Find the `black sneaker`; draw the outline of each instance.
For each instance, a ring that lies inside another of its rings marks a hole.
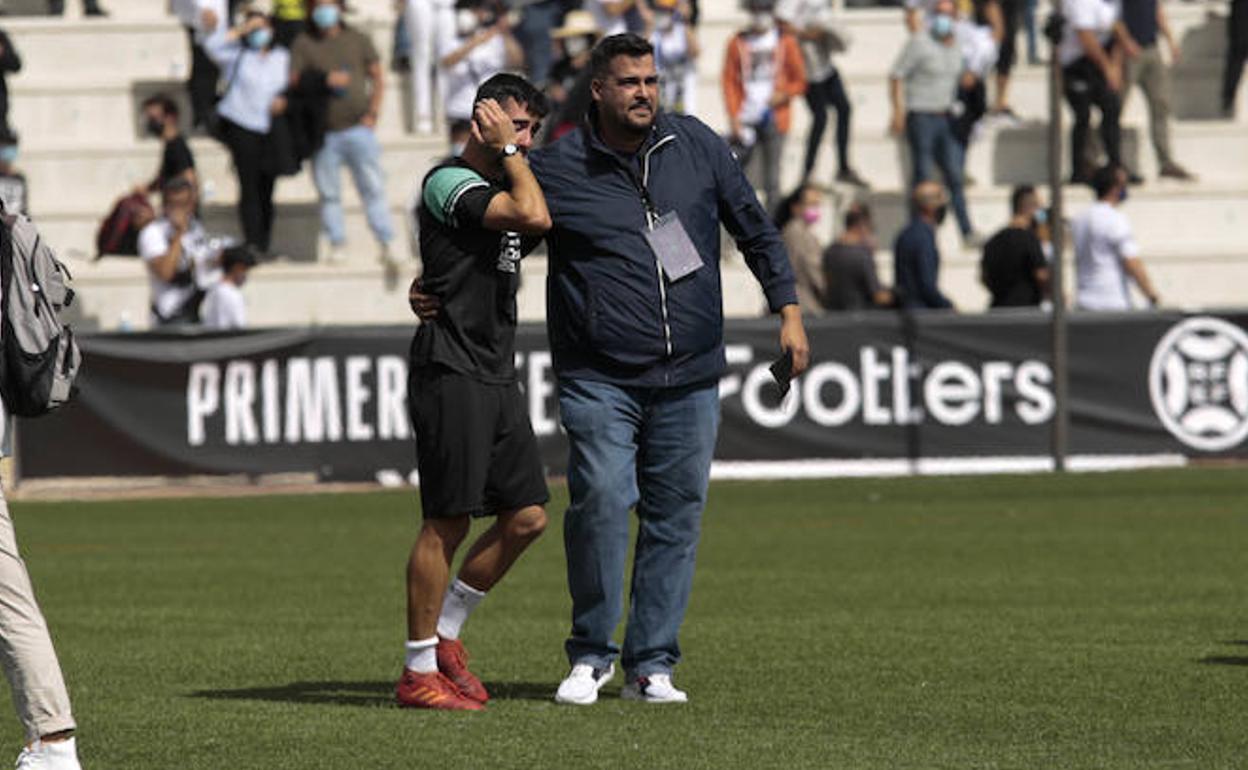
[[[870,187],[868,182],[857,174],[852,168],[846,167],[837,172],[836,179],[837,182],[853,185],[868,191]]]

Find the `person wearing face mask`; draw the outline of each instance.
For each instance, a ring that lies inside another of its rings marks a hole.
[[[779,204],[779,181],[783,142],[789,131],[792,119],[792,100],[804,94],[807,88],[806,71],[799,44],[794,36],[778,27],[773,14],[774,0],[747,0],[746,7],[750,14],[749,26],[736,34],[727,45],[722,75],[722,83],[725,108],[729,117],[731,140],[737,149],[742,166],[747,167],[756,154],[761,162],[762,187],[768,208]]]
[[[697,114],[697,59],[701,51],[695,28],[690,22],[691,9],[685,0],[653,0],[653,9],[648,37],[655,50],[655,61],[663,80],[661,99],[667,109],[682,114]]]
[[[204,27],[217,30],[204,41],[206,51],[228,79],[226,89],[217,107],[223,141],[229,149],[239,184],[238,215],[246,243],[261,254],[268,254],[274,217],[273,195],[276,173],[270,163],[272,153],[265,141],[272,128],[274,116],[282,114],[286,108],[284,93],[288,84],[290,56],[285,48],[274,47],[274,34],[270,19],[259,12],[247,12],[240,27],[228,30],[218,24],[211,11],[204,14]]]
[[[892,105],[890,132],[896,136],[905,136],[909,145],[913,171],[910,183],[914,186],[932,179],[933,166],[938,166],[951,195],[963,241],[976,241],[963,190],[963,150],[954,133],[951,116],[960,80],[964,70],[963,55],[957,44],[954,26],[954,6],[950,0],[938,0],[928,32],[910,36],[893,66],[890,75],[890,93]]]
[[[194,186],[198,185],[194,156],[180,128],[180,110],[176,102],[166,94],[155,94],[142,102],[142,128],[146,135],[160,140],[163,146],[160,167],[151,181],[136,188],[136,193],[146,196],[162,189],[167,181],[176,177],[183,177]]]
[[[912,197],[912,208],[914,215],[909,225],[898,234],[894,247],[894,280],[901,307],[907,309],[953,309],[953,304],[939,289],[940,254],[936,239],[936,231],[947,215],[948,203],[944,188],[935,181],[923,181],[915,186]]]
[[[776,224],[779,229],[793,269],[799,306],[804,314],[821,315],[825,312],[823,300],[825,291],[822,264],[822,247],[814,230],[822,215],[824,196],[823,189],[811,183],[805,183],[787,197],[776,218]]]
[[[1140,249],[1133,235],[1129,219],[1118,209],[1128,196],[1129,175],[1123,168],[1110,164],[1093,173],[1091,181],[1097,200],[1071,222],[1071,234],[1075,253],[1076,281],[1075,304],[1080,310],[1115,311],[1131,310],[1134,306],[1129,283],[1134,283],[1152,307],[1160,305],[1160,298],[1140,257]]]
[[[1040,218],[1047,218],[1047,211],[1041,207],[1039,197],[1032,185],[1022,185],[1015,188],[1011,197],[1012,216],[1007,226],[995,234],[984,246],[981,262],[981,280],[991,295],[990,307],[1038,306],[1049,293],[1049,266],[1035,228]]]
[[[505,69],[518,67],[523,62],[523,52],[512,34],[506,14],[490,0],[457,0],[454,15],[444,21],[439,37],[438,64],[444,96],[444,115],[449,124],[472,119],[474,108],[474,98],[477,90],[482,83]]]
[[[554,141],[574,129],[582,121],[591,102],[589,67],[592,48],[599,36],[599,30],[592,15],[588,11],[574,10],[565,15],[563,25],[553,31],[551,37],[559,42],[562,54],[552,67],[546,81],[546,93],[550,103],[552,119],[546,133],[542,138],[543,143]]]
[[[342,165],[348,166],[364,206],[368,225],[379,245],[378,258],[387,265],[395,262],[390,245],[396,235],[386,198],[385,178],[381,163],[381,147],[375,133],[384,93],[384,74],[378,53],[369,36],[343,23],[343,0],[309,0],[309,28],[294,41],[291,51],[290,81],[302,93],[315,89],[324,101],[324,134],[316,131],[319,141],[313,159],[313,174],[320,201],[321,229],[327,240],[326,261],[337,262],[346,260],[346,230],[341,191]]]
[[[28,190],[26,177],[16,166],[18,154],[18,136],[8,129],[0,129],[0,202],[3,206],[3,211],[10,214],[28,214]]]

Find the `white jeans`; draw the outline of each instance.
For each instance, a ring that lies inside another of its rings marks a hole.
[[[31,582],[24,563],[18,552],[15,532],[7,503],[0,494],[0,662],[11,687],[12,699],[29,741],[75,727],[67,691],[48,629],[36,600]]]

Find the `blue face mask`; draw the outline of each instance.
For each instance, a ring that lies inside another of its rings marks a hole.
[[[1048,217],[1048,211],[1045,209],[1039,209],[1034,212],[1033,217],[1034,222],[1038,225],[1043,225],[1047,223]]]
[[[1125,202],[1128,198],[1128,189],[1125,185],[1121,190],[1121,191],[1118,197],[1118,202],[1121,203]]]
[[[336,5],[331,4],[329,5],[319,5],[313,10],[312,17],[314,24],[319,28],[323,30],[334,27],[340,22],[340,8]]]
[[[16,161],[18,154],[18,147],[11,145],[9,146],[0,147],[0,161],[10,165]]]
[[[930,31],[933,37],[939,40],[943,40],[951,35],[953,28],[953,18],[947,14],[937,14],[931,19]]]
[[[266,48],[271,42],[273,38],[273,34],[271,30],[267,28],[262,28],[251,31],[247,36],[247,43],[248,47],[254,50],[258,50]]]

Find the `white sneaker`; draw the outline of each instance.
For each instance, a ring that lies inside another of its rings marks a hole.
[[[642,701],[650,703],[684,703],[688,701],[687,693],[676,688],[673,684],[669,674],[654,674],[647,677],[638,677],[624,686],[621,692],[621,699]]]
[[[76,751],[75,737],[71,737],[65,740],[50,742],[37,741],[30,746],[23,749],[16,761],[16,770],[81,770]]]
[[[388,243],[380,243],[379,248],[378,259],[380,263],[386,266],[398,266],[398,261]]]
[[[334,244],[330,243],[325,253],[324,261],[328,264],[341,265],[347,261],[347,252],[345,243],[341,244]]]
[[[554,699],[557,703],[581,705],[590,705],[596,702],[598,698],[598,691],[614,676],[614,665],[610,665],[605,669],[594,669],[591,665],[579,663],[573,666],[568,676],[560,684]]]

